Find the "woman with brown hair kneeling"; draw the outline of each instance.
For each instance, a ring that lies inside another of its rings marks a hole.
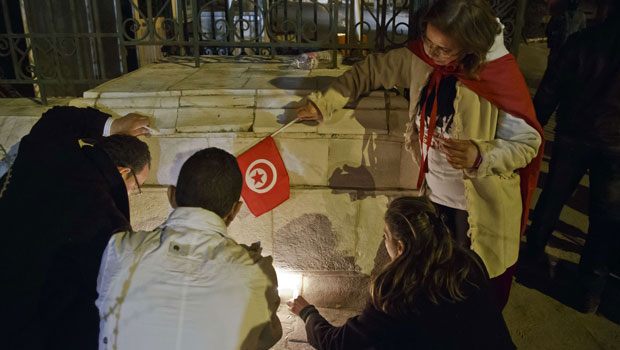
[[[479,257],[472,251],[456,245],[443,222],[439,219],[431,202],[427,198],[402,197],[391,202],[385,215],[384,241],[391,260],[373,280],[370,289],[371,298],[361,315],[351,318],[341,327],[333,327],[301,296],[288,303],[290,310],[304,319],[309,343],[317,349],[400,349],[514,349],[508,330],[489,287],[489,277]]]

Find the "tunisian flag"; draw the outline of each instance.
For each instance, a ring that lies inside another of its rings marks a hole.
[[[289,198],[290,191],[288,173],[274,141],[272,137],[268,137],[236,158],[244,178],[242,192],[242,196],[249,209],[255,217],[257,217],[271,210]]]

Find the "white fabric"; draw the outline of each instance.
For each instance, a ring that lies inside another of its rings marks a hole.
[[[113,121],[114,123],[114,118],[110,117],[109,117],[106,122],[104,126],[103,135],[105,137],[110,136],[111,132],[111,128]]]
[[[427,153],[426,143],[421,146],[423,159],[428,156],[428,171],[424,177],[430,191],[429,198],[435,203],[457,209],[466,210],[465,188],[463,182],[463,175],[461,170],[455,169],[448,163],[445,153],[439,149],[439,139],[447,139],[452,138],[451,131],[438,126],[435,129],[431,146]],[[420,125],[420,113],[415,120],[419,131]],[[438,116],[438,118],[443,118],[450,119],[455,116]],[[441,125],[448,125],[450,121],[446,120]]]
[[[467,210],[463,178],[463,171],[452,167],[448,162],[444,153],[438,147],[435,139],[439,137],[450,138],[450,134],[436,128],[432,145],[428,153],[428,173],[424,176],[430,190],[430,199],[435,203],[449,207],[463,210]],[[518,154],[524,154],[533,149],[535,154],[542,141],[539,133],[522,119],[513,116],[500,110],[496,138],[500,143],[494,151],[493,158],[498,160]],[[426,146],[422,147],[423,156],[426,156]],[[476,169],[467,169],[469,174],[476,172]],[[415,124],[419,127],[420,118],[419,114]],[[485,169],[494,167],[487,162]]]
[[[256,339],[262,328],[270,324],[271,316],[265,295],[277,288],[275,281],[271,281],[249,254],[248,250],[227,237],[225,223],[215,213],[199,208],[180,207],[174,210],[164,225],[151,232],[119,233],[111,238],[102,259],[97,288],[99,295],[96,304],[100,313],[99,349],[137,350],[142,349],[157,350],[190,349],[238,350],[252,331]],[[272,270],[270,257],[264,259]]]
[[[496,36],[493,44],[486,56],[486,61],[489,62],[498,59],[510,53],[505,46],[504,35],[503,31],[505,27],[501,22],[499,18],[496,18],[502,29],[502,31]]]

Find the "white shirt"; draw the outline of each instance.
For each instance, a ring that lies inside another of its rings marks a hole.
[[[436,138],[451,138],[450,133],[436,127],[431,147],[428,151],[428,171],[424,177],[430,191],[429,197],[432,202],[456,209],[467,210],[466,205],[465,190],[463,181],[464,175],[462,170],[453,168],[448,162],[445,153],[438,148]],[[496,132],[496,139],[499,139],[495,157],[508,157],[527,152],[536,154],[541,142],[541,138],[537,131],[523,120],[500,110],[498,120],[498,124]],[[427,157],[427,145],[421,145],[422,156]],[[415,123],[419,129],[420,117],[419,113]]]
[[[262,258],[259,253],[238,244],[227,236],[225,223],[215,213],[199,208],[180,207],[173,211],[165,224],[151,232],[119,233],[112,237],[103,255],[97,286],[99,297],[96,302],[100,315],[99,349],[137,350],[208,349],[221,350],[268,349],[281,337],[281,325],[275,313],[280,302],[277,292],[277,284],[271,257]]]

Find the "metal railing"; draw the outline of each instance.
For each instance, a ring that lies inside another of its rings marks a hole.
[[[293,54],[311,50],[331,50],[334,64],[338,50],[351,55],[384,50],[404,45],[417,36],[420,14],[431,4],[431,0],[148,0],[59,0],[51,1],[19,0],[24,26],[21,32],[14,29],[16,21],[9,16],[10,9],[6,0],[0,0],[5,24],[4,32],[0,34],[0,60],[4,59],[9,72],[0,77],[0,84],[34,84],[44,104],[47,96],[77,94],[138,67],[137,62],[144,62],[146,54],[145,47],[156,47],[155,57],[163,52],[170,55],[191,57],[196,68],[201,65],[201,56],[206,54],[229,55],[269,55]],[[489,0],[506,27],[506,36],[508,46],[516,32],[521,0]]]

